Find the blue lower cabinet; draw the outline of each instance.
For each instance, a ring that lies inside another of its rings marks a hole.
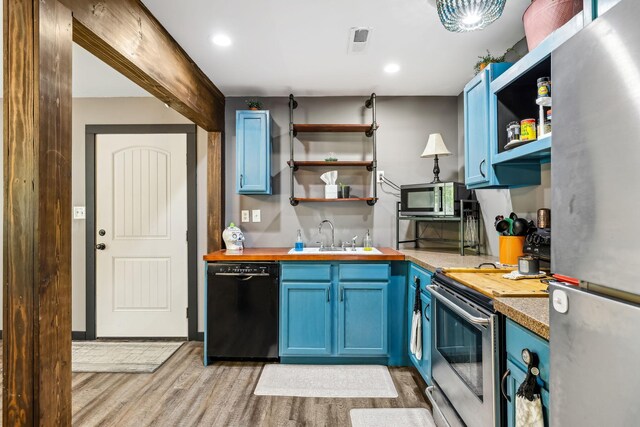
[[[281,285],[280,330],[280,355],[330,355],[332,351],[331,341],[332,333],[331,288],[331,283],[287,283]]]
[[[432,359],[431,356],[431,297],[426,287],[431,283],[432,273],[412,263],[409,265],[407,301],[408,312],[407,319],[407,327],[408,333],[407,350],[409,354],[409,359],[419,372],[428,385],[432,385],[431,366]],[[416,292],[420,292],[421,305],[422,337],[422,356],[419,361],[410,350],[410,345],[413,315],[413,310]]]
[[[386,355],[388,351],[388,298],[387,294],[388,282],[381,283],[339,283],[338,326],[338,353],[348,355]]]
[[[329,263],[325,262],[303,263],[282,263],[280,314],[280,355],[284,363],[333,363],[341,361],[348,363],[384,363],[391,359],[389,342],[390,282],[391,269],[389,263]]]
[[[431,368],[432,359],[431,356],[431,299],[430,295],[423,292],[421,293],[422,317],[422,359],[420,363],[421,372],[428,385],[432,385]]]
[[[549,345],[548,341],[507,318],[506,328],[507,371],[503,374],[503,393],[507,393],[507,425],[510,427],[515,426],[516,406],[515,400],[517,391],[520,386],[526,377],[527,366],[522,359],[522,350],[527,349],[532,353],[536,355],[539,361],[538,367],[540,371],[538,378],[538,383],[540,386],[544,420],[545,427],[549,425],[548,420],[548,411],[550,398],[549,389]]]

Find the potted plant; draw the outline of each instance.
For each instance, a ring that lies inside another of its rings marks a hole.
[[[350,187],[349,185],[345,185],[341,183],[339,183],[339,198],[350,198]]]
[[[496,57],[491,54],[489,50],[487,50],[487,54],[482,56],[478,56],[479,60],[474,67],[475,74],[477,74],[483,70],[487,66],[492,63],[504,62],[505,58],[506,52],[502,56]]]
[[[246,101],[247,107],[251,110],[255,111],[256,110],[260,110],[263,108],[263,104],[259,101],[256,99],[251,99]]]
[[[583,10],[583,0],[533,0],[525,11],[523,17],[524,28],[529,51],[533,50],[543,40],[550,34],[570,20],[574,16]]]

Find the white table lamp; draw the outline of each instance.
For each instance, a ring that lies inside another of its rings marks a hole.
[[[434,175],[434,179],[431,183],[436,183],[441,182],[439,178],[440,169],[438,163],[438,156],[447,156],[452,154],[446,147],[442,137],[440,133],[429,134],[428,142],[421,156],[422,158],[434,157],[434,166],[433,171]]]

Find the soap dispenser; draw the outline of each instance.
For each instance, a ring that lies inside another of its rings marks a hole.
[[[364,251],[372,251],[372,240],[369,229],[367,232],[364,238],[363,247],[364,245]]]
[[[302,240],[301,231],[299,228],[297,231],[297,238],[295,242],[295,251],[303,251],[304,245],[303,241]]]

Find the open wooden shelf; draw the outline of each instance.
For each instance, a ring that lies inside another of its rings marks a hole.
[[[372,170],[373,165],[373,161],[292,161],[287,161],[287,164],[291,167],[292,165],[296,171],[300,167],[365,167],[369,170]]]
[[[293,129],[294,133],[303,132],[340,132],[365,133],[370,133],[372,129],[372,124],[293,124]]]
[[[365,201],[370,202],[377,200],[372,197],[360,198],[338,198],[334,199],[320,198],[300,198],[296,197],[292,200],[299,202],[338,202],[361,201]]]

